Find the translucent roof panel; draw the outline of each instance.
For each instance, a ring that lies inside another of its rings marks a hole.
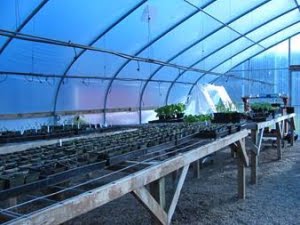
[[[163,83],[153,82],[149,82],[145,90],[142,103],[141,102],[142,107],[148,107],[153,106],[151,107],[159,106],[163,106],[165,103],[165,99],[167,91],[170,86],[170,83]]]
[[[182,103],[186,102],[188,93],[192,86],[190,85],[179,84],[175,84],[170,92],[168,100],[168,104],[177,103],[184,102]]]
[[[7,1],[0,1],[0,9],[6,9],[1,11],[0,28],[3,29],[13,30],[17,30],[23,23],[26,19],[34,10],[37,7],[44,1],[40,0],[34,0],[30,1],[30,2],[25,0],[15,1],[9,1],[5,0]],[[0,36],[0,47],[1,49],[4,44],[8,38]]]
[[[226,77],[217,78],[222,74],[252,57],[299,33],[300,29],[300,14],[296,0],[254,0],[250,1],[232,0],[174,0],[170,1],[150,0],[124,0],[117,3],[108,0],[88,2],[83,0],[73,1],[45,0],[19,1],[3,0],[0,4],[1,11],[0,18],[0,89],[4,85],[4,96],[11,96],[9,100],[3,100],[3,113],[45,111],[51,112],[55,109],[59,111],[68,110],[115,108],[137,108],[141,106],[156,106],[164,104],[167,93],[170,93],[169,98],[170,102],[179,102],[197,82],[203,83],[226,81]],[[5,73],[14,72],[34,74],[43,77],[29,82],[24,76],[9,78],[1,83],[1,78],[5,78]],[[44,75],[55,75],[60,76],[51,84],[45,80]],[[6,84],[14,85],[15,79],[17,89],[13,94]],[[182,67],[201,70],[197,72],[185,71]],[[104,80],[83,78],[95,75]],[[45,99],[43,102],[38,101],[40,91]],[[83,76],[75,80],[69,79],[72,75]],[[21,34],[27,35],[28,40],[19,39]],[[248,78],[260,79],[259,75],[253,74]],[[132,120],[136,120],[140,114],[134,112]],[[137,62],[133,57],[141,57],[142,62]],[[217,76],[210,74],[210,71],[221,73]],[[25,98],[32,100],[30,104],[25,104]],[[19,106],[12,106],[10,102],[18,102]],[[123,54],[128,54],[127,58],[119,56]],[[162,66],[148,62],[159,62]],[[143,92],[142,105],[139,100]],[[118,118],[111,116],[111,122]],[[74,44],[79,44],[75,47],[69,47]],[[68,78],[62,83],[63,77]],[[8,31],[12,37],[8,38]],[[52,43],[41,43],[41,39],[45,42]]]
[[[216,18],[226,23],[231,19],[240,15],[242,11],[243,12],[252,7],[264,1],[260,0],[243,1],[237,0],[218,0],[216,3],[204,10],[208,13],[211,14]]]
[[[298,9],[296,9],[272,21],[256,30],[246,35],[248,37],[255,41],[258,41],[267,36],[270,32],[274,32],[281,29],[286,27],[290,25],[300,21],[300,14]]]
[[[0,56],[0,70],[9,71],[18,71],[32,73],[44,73],[61,74],[65,68],[67,62],[71,60],[74,56],[74,50],[70,48],[66,48],[61,46],[55,46],[38,43],[19,40],[13,40],[5,49]]]
[[[270,1],[266,4],[247,14],[241,18],[229,25],[233,28],[237,30],[242,33],[245,33],[251,29],[263,23],[263,22],[273,18],[279,15],[283,12],[296,8],[296,6],[293,0],[281,1],[283,0],[274,0]],[[242,5],[245,1],[241,1],[243,2]],[[251,2],[253,1],[248,1]]]
[[[57,108],[58,111],[69,111],[79,109],[89,110],[90,109],[99,109],[103,108],[104,91],[107,86],[108,81],[95,80],[81,79],[66,79],[64,83],[61,88],[61,90],[58,97]],[[95,95],[96,97],[97,100],[95,102]]]
[[[39,112],[48,112],[52,110],[54,98],[55,90],[55,85],[57,81],[50,80],[47,82],[43,79],[39,79],[31,77],[20,77],[14,76],[6,77],[0,76],[1,96],[1,101],[0,114],[14,114],[18,113]]]
[[[296,24],[274,35],[261,42],[261,43],[264,47],[268,47],[277,43],[278,43],[278,40],[287,38],[294,35],[299,33],[300,31],[300,22]]]
[[[139,105],[139,96],[143,83],[141,82],[133,82],[119,81],[115,81],[108,93],[108,103],[107,108],[119,108],[134,107],[138,107]],[[123,96],[124,93],[126,93],[126,96]]]

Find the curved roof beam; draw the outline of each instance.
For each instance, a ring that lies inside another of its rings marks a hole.
[[[222,26],[214,30],[195,42],[183,49],[175,55],[168,59],[167,62],[170,62],[178,57],[187,51],[191,49],[201,42],[208,38],[217,32],[221,30],[226,27],[226,23],[225,25],[224,23]],[[160,66],[149,76],[149,80],[143,85],[141,92],[141,93],[139,102],[140,124],[142,119],[141,116],[142,101],[144,93],[150,81],[164,66]],[[247,14],[260,7],[266,4],[272,0],[266,0],[264,1],[258,5],[248,10],[242,14],[231,20],[227,23],[228,24],[230,24],[235,21]]]
[[[88,46],[92,46],[110,31],[118,24],[121,22],[126,18],[132,13],[149,0],[143,0],[138,3],[131,9],[119,18],[102,32],[93,39],[88,45]],[[63,75],[59,82],[55,93],[54,102],[53,114],[55,115],[57,104],[58,97],[61,86],[63,82],[63,81],[67,75],[67,74],[74,64],[80,57],[81,55],[85,53],[87,49],[82,49],[73,59],[67,67],[63,73]]]
[[[49,0],[44,0],[31,12],[21,24],[17,27],[16,32],[20,32],[31,20],[44,6]],[[1,55],[12,40],[15,37],[9,37],[5,42],[1,48],[0,51],[0,55]]]
[[[276,43],[261,51],[257,53],[256,53],[248,58],[244,60],[238,64],[233,67],[233,68],[238,66],[244,63],[254,57],[255,57],[260,54],[283,42],[289,40],[291,38],[300,34],[300,32],[297,33],[292,35],[278,42],[276,42]],[[193,88],[191,89],[190,89],[187,95],[189,95],[191,92]],[[231,69],[232,69],[231,67],[228,71]]]
[[[295,34],[294,34],[283,40],[281,40],[272,45],[267,48],[264,49],[258,53],[255,54],[250,56],[245,60],[242,61],[244,62],[248,60],[248,59],[252,58],[261,53],[269,49],[286,40],[298,34],[299,34],[299,32]],[[227,61],[231,59],[230,58],[234,57],[246,50],[254,46],[255,45],[252,45],[240,51],[234,55],[228,58],[220,63],[210,70],[211,71],[213,70]],[[300,23],[300,20],[296,22],[292,24],[291,24],[286,27],[275,32],[260,40],[260,42],[288,28],[296,24]],[[192,90],[194,87],[203,76],[207,74],[203,74],[200,78],[198,78],[194,84],[193,84],[188,93],[188,96],[192,91]],[[222,77],[223,76],[219,76],[219,77],[215,79],[212,81],[210,82],[212,83],[216,82],[218,79]],[[228,71],[236,66],[242,64],[240,63],[239,63],[228,70]]]
[[[196,9],[198,10],[196,10],[179,21],[163,32],[159,35],[144,46],[137,51],[134,55],[135,56],[139,55],[139,54],[145,50],[150,46],[159,40],[170,32],[178,26],[183,23],[189,19],[193,16],[197,14],[200,10]],[[106,109],[107,105],[108,95],[113,83],[114,79],[110,81],[106,90],[104,100],[104,124],[106,121]],[[116,78],[123,69],[131,60],[126,60],[119,68],[117,71],[113,76],[113,78]],[[204,8],[211,4],[215,2],[217,0],[212,0],[209,2],[204,6],[202,7]]]
[[[271,22],[276,19],[281,17],[289,13],[297,8],[298,7],[294,7],[294,8],[288,10],[278,15],[273,18],[268,20],[256,27],[255,27],[244,34],[245,35],[247,35],[256,30]],[[193,67],[202,61],[219,51],[223,48],[227,46],[241,38],[241,36],[238,37],[227,43],[226,43],[215,50],[206,56],[198,60],[189,67]],[[172,83],[168,91],[167,90],[166,103],[167,104],[170,92],[173,87],[175,83],[186,71],[182,71],[184,72],[179,73],[175,79],[174,78],[174,83]],[[203,76],[203,75],[196,81],[198,82]]]

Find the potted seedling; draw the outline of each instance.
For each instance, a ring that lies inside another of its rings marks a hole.
[[[181,103],[179,103],[173,106],[175,111],[176,117],[176,118],[180,119],[178,118],[183,118],[185,109],[186,109],[185,104]]]

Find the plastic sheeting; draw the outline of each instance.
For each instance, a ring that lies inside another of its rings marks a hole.
[[[293,0],[255,0],[251,1],[229,0],[189,0],[185,1],[179,0],[127,0],[115,2],[106,0],[89,2],[82,0],[75,1],[43,0],[26,1],[22,0],[2,0],[0,4],[0,29],[13,31],[95,47],[168,62],[215,72],[225,73],[246,60],[299,33],[300,19],[297,2]],[[0,35],[0,71],[6,71],[51,74],[68,77],[72,75],[143,79],[143,81],[125,81],[115,80],[95,81],[82,79],[74,81],[66,80],[64,85],[59,85],[63,79],[57,79],[51,84],[43,79],[32,78],[28,76],[24,79],[14,81],[14,76],[0,83],[1,93],[0,100],[1,106],[0,113],[24,113],[49,111],[97,109],[106,107],[111,108],[149,106],[160,106],[168,101],[178,102],[185,98],[198,83],[207,83],[217,78],[212,75],[181,71],[177,69],[145,63],[139,63],[99,52],[32,42],[14,38],[7,42],[8,38]],[[146,83],[145,79],[157,79]],[[189,84],[181,84],[175,82],[189,82]],[[169,81],[174,83],[165,83],[160,81]],[[6,75],[0,75],[0,80]],[[227,80],[222,78],[218,82]]]

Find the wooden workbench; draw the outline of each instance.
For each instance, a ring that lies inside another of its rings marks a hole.
[[[280,160],[282,156],[283,140],[284,137],[287,132],[290,132],[291,136],[292,137],[290,141],[292,146],[294,145],[294,139],[295,123],[294,119],[295,117],[295,113],[286,115],[267,121],[263,122],[252,122],[247,124],[247,129],[251,129],[251,140],[253,141],[248,143],[251,145],[251,184],[257,184],[258,162],[258,158],[261,150],[263,138],[264,138],[264,134],[265,128],[272,127],[276,127],[276,132],[273,137],[276,138],[277,152],[278,160]]]
[[[179,154],[134,173],[113,182],[52,205],[44,209],[14,220],[9,224],[19,225],[23,224],[32,225],[49,225],[60,224],[92,210],[118,198],[128,193],[132,193],[149,211],[153,217],[156,224],[161,224],[166,225],[171,224],[171,220],[176,208],[183,185],[190,165],[198,160],[222,149],[226,147],[231,147],[237,154],[237,162],[238,168],[237,183],[238,197],[244,200],[246,188],[245,167],[248,166],[249,162],[245,147],[245,139],[248,135],[248,130],[243,130],[238,132],[216,140],[204,145]],[[181,169],[181,173],[177,185],[175,188],[175,193],[169,207],[167,209],[165,200],[164,177]],[[150,192],[145,186],[150,184]]]

